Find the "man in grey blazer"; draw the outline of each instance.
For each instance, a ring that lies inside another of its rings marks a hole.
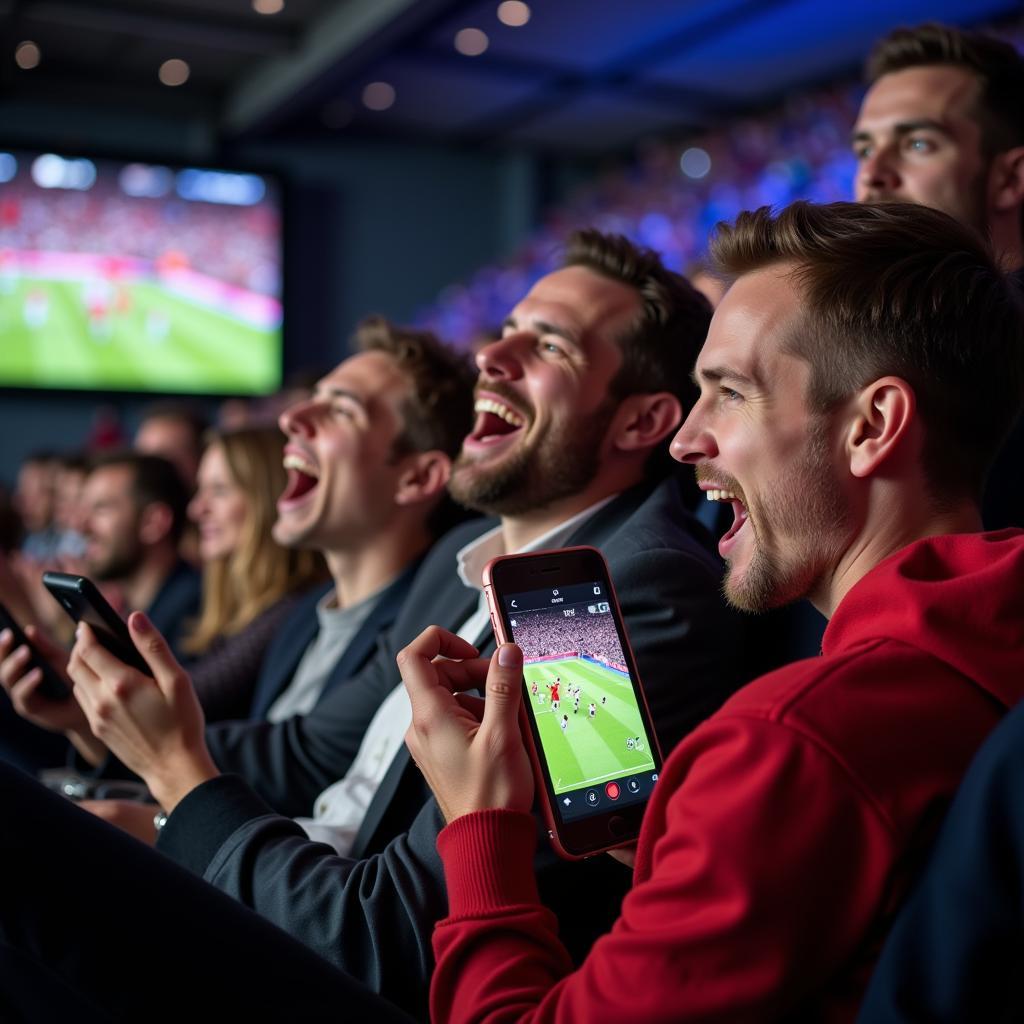
[[[718,705],[736,685],[729,663],[738,646],[736,627],[719,597],[720,566],[708,536],[685,510],[683,478],[663,470],[662,451],[690,398],[689,373],[711,315],[706,302],[657,260],[621,240],[586,231],[571,239],[564,268],[540,280],[507,319],[501,338],[478,353],[477,419],[452,476],[455,497],[500,519],[461,527],[435,547],[418,575],[402,613],[368,668],[332,693],[312,714],[277,723],[201,729],[187,702],[187,679],[143,620],[132,619],[136,641],[152,660],[158,686],[108,661],[86,632],[78,641],[72,669],[91,720],[106,742],[146,779],[169,816],[158,847],[398,1004],[422,1014],[431,963],[429,932],[447,904],[434,845],[440,819],[401,741],[405,728],[394,651],[426,625],[443,619],[486,652],[494,647],[478,578],[483,562],[499,553],[588,542],[600,547],[608,559],[661,741],[667,747]],[[606,857],[579,864],[558,863],[545,847],[537,866],[543,890],[582,954],[629,877]],[[277,814],[306,814],[330,784],[348,785],[351,803],[365,790],[361,817],[348,825],[344,857],[310,841],[304,829]],[[133,879],[143,872],[159,887],[163,867],[139,849],[131,851]],[[117,928],[135,934],[146,928],[118,903]],[[199,893],[174,876],[173,902],[199,899]],[[101,997],[69,964],[64,983]],[[245,937],[231,932],[221,944],[238,956]],[[205,927],[235,929],[224,912]]]

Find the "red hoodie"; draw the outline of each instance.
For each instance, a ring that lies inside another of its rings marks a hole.
[[[645,818],[637,852],[634,883],[617,922],[575,972],[557,938],[555,919],[538,902],[531,871],[535,824],[529,815],[491,810],[459,818],[441,833],[438,845],[446,870],[450,915],[435,931],[436,972],[432,988],[432,1015],[436,1021],[537,1021],[591,1022],[853,1020],[883,935],[973,754],[1004,712],[1024,694],[1024,530],[939,537],[916,542],[882,562],[849,590],[825,632],[822,657],[795,663],[752,682],[677,747],[666,763]]]

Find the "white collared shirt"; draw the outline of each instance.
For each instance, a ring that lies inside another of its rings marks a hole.
[[[322,792],[314,802],[314,818],[295,818],[311,839],[329,844],[341,855],[348,855],[368,808],[388,769],[401,747],[411,720],[411,710],[405,686],[400,682],[379,707],[366,732],[357,755],[345,776]],[[491,559],[507,553],[502,527],[498,526],[470,542],[457,553],[458,574],[466,586],[480,591],[477,608],[464,622],[458,631],[460,637],[478,646],[485,641],[490,630],[489,613],[482,585],[482,569]],[[517,553],[558,548],[583,523],[612,500],[614,495],[593,504],[520,549]]]

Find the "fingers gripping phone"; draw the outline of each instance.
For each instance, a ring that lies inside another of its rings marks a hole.
[[[26,667],[26,673],[32,669],[37,668],[41,670],[42,678],[38,691],[51,700],[62,700],[68,697],[71,691],[47,659],[24,633],[19,624],[7,608],[0,603],[0,628],[10,629],[14,638],[14,649],[24,645],[30,650],[30,657]]]
[[[662,760],[621,614],[604,559],[594,547],[574,548],[495,558],[484,568],[483,581],[498,642],[515,642],[524,652],[523,725],[552,842],[557,852],[574,860],[630,842],[637,837],[643,813],[661,768]]]
[[[92,627],[99,643],[120,660],[148,676],[152,676],[152,672],[132,641],[126,624],[110,605],[97,588],[87,577],[56,572],[44,572],[42,580],[45,587],[75,622],[85,622]]]

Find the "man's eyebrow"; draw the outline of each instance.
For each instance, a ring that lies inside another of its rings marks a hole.
[[[940,122],[929,118],[919,118],[914,120],[898,122],[892,126],[892,131],[897,135],[903,136],[923,129],[936,131],[948,136],[950,133],[947,127]],[[850,141],[855,142],[871,139],[873,133],[861,128],[855,128],[851,134]]]
[[[333,399],[343,398],[353,402],[364,409],[367,407],[366,401],[358,394],[347,388],[332,386],[318,386],[315,390],[315,397]]]
[[[707,367],[699,371],[695,368],[691,375],[691,379],[698,388],[702,379],[707,382],[713,384],[724,380],[740,384],[747,387],[756,388],[760,386],[757,379],[728,366]]]
[[[530,326],[539,334],[552,334],[562,338],[571,344],[578,347],[579,343],[575,334],[568,328],[559,326],[545,320],[533,319]],[[516,317],[510,314],[502,323],[502,329],[509,328],[515,329],[521,327]]]

